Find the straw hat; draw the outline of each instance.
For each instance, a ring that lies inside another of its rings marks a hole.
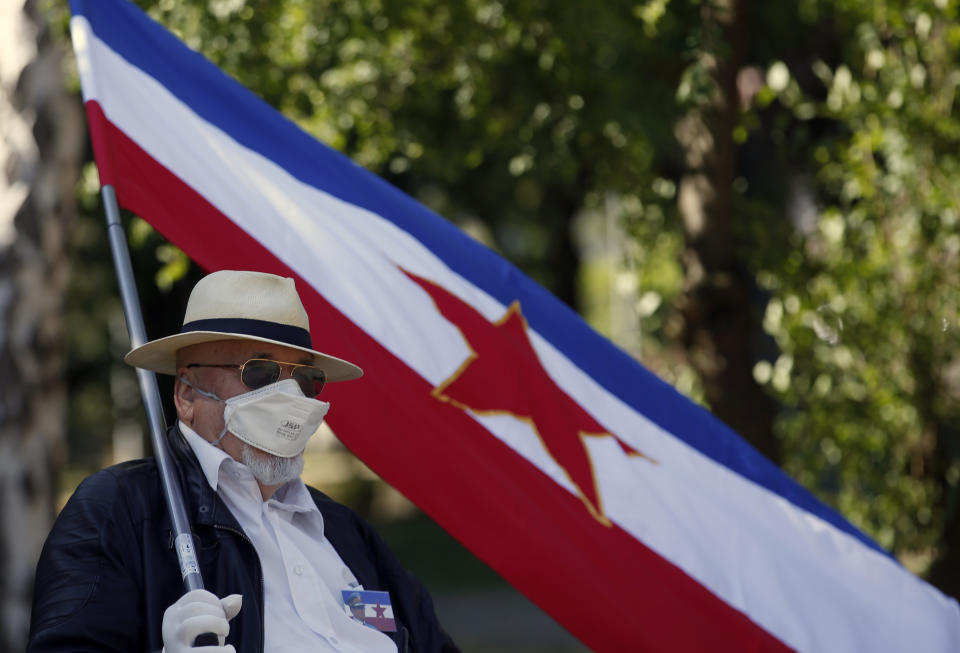
[[[312,349],[307,314],[296,291],[293,279],[259,272],[223,270],[209,274],[197,283],[190,295],[180,333],[148,342],[130,351],[123,359],[130,365],[166,374],[176,375],[176,351],[184,347],[201,343],[228,340],[249,340],[281,345],[305,352],[313,357],[313,363],[325,371],[328,383],[359,378],[364,373],[356,365]]]

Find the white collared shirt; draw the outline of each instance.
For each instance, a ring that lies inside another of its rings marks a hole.
[[[264,581],[265,649],[266,653],[301,653],[305,651],[397,653],[396,645],[387,636],[352,619],[345,610],[341,590],[363,589],[324,534],[323,518],[300,478],[279,488],[272,498],[264,502],[258,484],[248,468],[205,440],[181,421],[179,426],[197,457],[209,484],[223,501],[253,544],[261,563]]]

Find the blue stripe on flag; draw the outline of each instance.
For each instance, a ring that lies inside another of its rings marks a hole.
[[[688,400],[587,325],[576,313],[493,251],[473,241],[457,227],[338,152],[316,140],[202,56],[194,52],[127,0],[70,0],[73,14],[86,16],[97,36],[127,61],[151,76],[208,122],[215,125],[244,146],[268,158],[297,179],[338,198],[384,217],[419,240],[457,273],[507,306],[518,298],[530,326],[602,386],[632,408],[705,455],[860,540],[863,544],[887,554],[880,546],[782,472],[713,415]]]

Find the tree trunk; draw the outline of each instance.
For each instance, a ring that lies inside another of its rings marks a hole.
[[[916,379],[914,393],[914,404],[924,423],[924,436],[915,442],[908,474],[923,480],[931,479],[938,484],[941,493],[936,506],[943,511],[943,527],[938,544],[937,556],[929,569],[928,580],[941,591],[956,598],[960,598],[960,497],[956,484],[949,481],[951,467],[956,464],[960,430],[957,426],[959,410],[953,407],[952,402],[942,399],[957,396],[957,389],[952,387],[943,369],[944,361],[950,361],[952,351],[918,345],[913,347],[911,358],[912,377]]]
[[[556,296],[574,310],[579,312],[583,309],[578,290],[578,276],[580,268],[580,255],[573,231],[573,222],[583,203],[583,195],[577,186],[576,190],[557,188],[550,189],[540,211],[543,220],[550,225],[548,232],[548,241],[543,260],[550,275],[551,289]]]
[[[684,319],[682,338],[692,365],[700,375],[711,410],[770,459],[778,461],[778,450],[772,429],[776,406],[753,379],[754,345],[759,335],[759,309],[752,303],[753,281],[739,260],[734,230],[734,182],[737,168],[736,145],[732,137],[740,112],[736,79],[745,50],[746,0],[714,0],[704,4],[704,43],[699,64],[712,81],[713,93],[705,102],[688,112],[678,123],[674,132],[684,152],[685,168],[678,187],[678,207],[683,220],[686,240],[684,293],[678,306]]]
[[[940,554],[932,566],[929,573],[929,581],[936,587],[946,594],[960,600],[960,512],[954,505],[952,510],[948,512],[944,529],[940,542]]]
[[[68,272],[66,244],[84,135],[82,116],[75,99],[63,89],[62,52],[54,47],[34,1],[0,0],[0,159],[4,167],[0,179],[0,369],[4,370],[0,384],[0,587],[0,650],[15,651],[25,649],[35,564],[55,513],[55,473],[64,456],[65,420],[63,308]]]

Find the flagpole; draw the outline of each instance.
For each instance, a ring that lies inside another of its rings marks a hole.
[[[166,441],[166,426],[155,372],[137,367],[137,374],[151,435],[154,455],[158,468],[162,487],[173,529],[175,548],[181,571],[182,578],[187,592],[204,587],[182,494],[174,472],[174,466]],[[126,239],[120,219],[119,209],[114,188],[110,185],[103,185],[100,190],[105,209],[108,235],[130,339],[131,347],[135,348],[145,343],[147,339]],[[210,632],[198,637],[194,645],[217,644],[218,638]]]

